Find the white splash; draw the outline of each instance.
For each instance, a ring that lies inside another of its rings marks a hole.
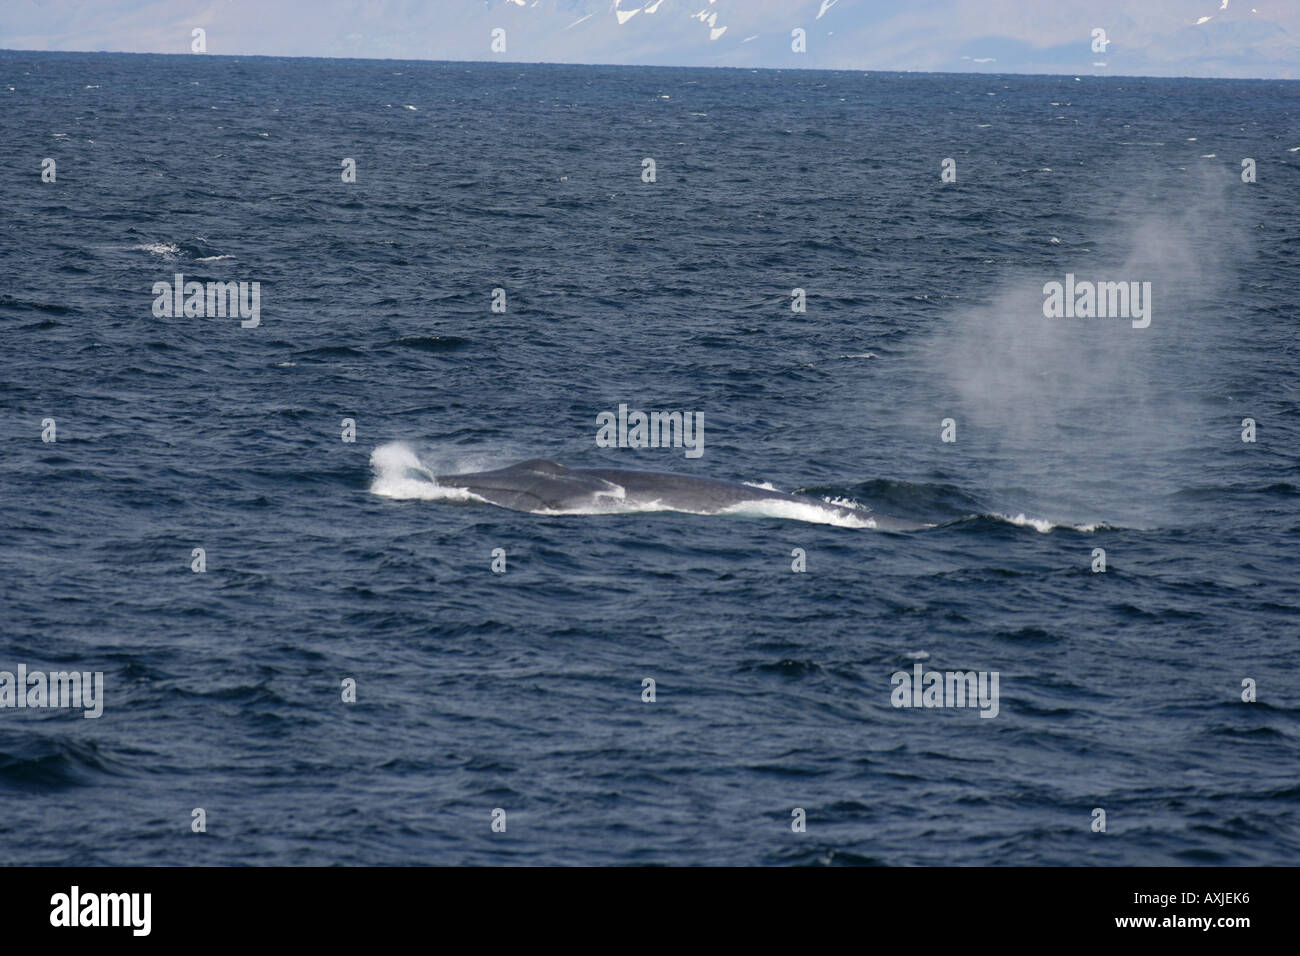
[[[377,448],[372,452],[370,462],[375,475],[370,490],[373,494],[397,500],[429,500],[484,501],[466,490],[458,488],[448,488],[438,485],[432,472],[424,466],[419,457],[405,443],[390,443]]]
[[[729,514],[752,517],[771,517],[860,529],[873,529],[877,527],[875,520],[869,517],[856,514],[846,514],[830,505],[822,505],[812,502],[799,502],[774,499],[759,499],[751,502],[742,502],[722,510],[719,514]]]
[[[1103,522],[1097,522],[1075,525],[1054,523],[1046,519],[1027,517],[1023,512],[1013,517],[999,513],[993,513],[988,516],[1022,527],[1031,527],[1041,533],[1047,533],[1059,528],[1068,528],[1083,533],[1092,533],[1103,529],[1112,530],[1113,526]]]
[[[168,258],[174,258],[178,256],[180,252],[179,247],[173,243],[149,243],[132,247],[131,248],[136,251],[145,251]]]

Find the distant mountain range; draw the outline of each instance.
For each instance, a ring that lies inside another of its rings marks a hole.
[[[189,53],[193,27],[205,29],[207,53],[376,58],[881,70],[1289,78],[1300,76],[1300,0],[576,0],[100,0],[4,0],[0,5],[0,48],[19,49]],[[504,30],[504,50],[492,48],[494,28]],[[803,31],[803,52],[793,51],[795,29]]]

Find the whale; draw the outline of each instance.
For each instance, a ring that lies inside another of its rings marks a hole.
[[[930,525],[883,516],[862,507],[709,478],[648,471],[595,468],[570,468],[549,459],[532,459],[497,470],[433,476],[439,486],[463,490],[491,504],[512,510],[541,514],[648,511],[673,511],[699,514],[746,513],[896,531],[919,530]]]

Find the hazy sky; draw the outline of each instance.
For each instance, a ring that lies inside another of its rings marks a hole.
[[[1289,78],[1300,77],[1300,0],[580,0],[0,0],[0,49],[189,53],[193,27],[204,28],[208,54],[271,55],[420,59],[944,71]],[[792,50],[794,29],[805,30],[805,53]],[[504,29],[505,52],[492,50],[492,31]],[[1103,52],[1094,49],[1097,29],[1105,31]]]

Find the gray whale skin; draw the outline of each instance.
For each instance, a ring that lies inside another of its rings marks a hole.
[[[570,469],[551,460],[533,459],[500,469],[474,473],[435,476],[439,486],[462,488],[495,505],[514,510],[530,512],[560,512],[582,510],[622,511],[639,507],[712,514],[749,502],[775,500],[813,506],[842,517],[850,517],[874,524],[879,530],[917,530],[928,525],[881,516],[865,509],[833,504],[817,499],[768,490],[737,483],[665,473],[611,469]]]

